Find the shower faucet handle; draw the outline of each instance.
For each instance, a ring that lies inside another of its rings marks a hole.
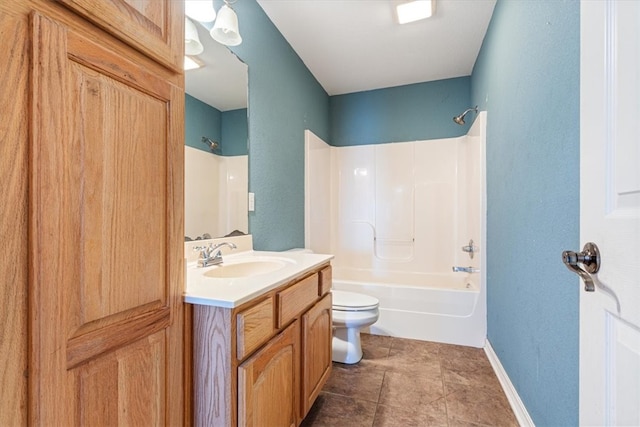
[[[479,268],[475,268],[471,266],[468,267],[454,266],[453,265],[452,270],[453,272],[457,272],[474,273],[479,273],[480,271],[480,269]]]
[[[474,246],[474,241],[470,238],[468,245],[461,248],[463,252],[464,252],[468,253],[470,258],[473,259],[474,255],[474,253],[478,251],[480,249],[476,246]]]

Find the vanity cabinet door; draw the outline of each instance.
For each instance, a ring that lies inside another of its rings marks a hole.
[[[238,426],[247,426],[294,427],[298,424],[299,380],[300,364],[299,349],[300,324],[298,319],[288,327],[238,368]]]
[[[182,252],[183,90],[164,80],[162,66],[141,66],[130,60],[131,49],[110,50],[97,40],[75,31],[72,27],[36,12],[32,17],[32,110],[30,182],[30,365],[30,425],[181,425],[183,418]]]
[[[330,374],[332,365],[332,323],[331,314],[332,306],[331,293],[327,295],[302,316],[302,393],[301,418],[304,418],[310,409]]]

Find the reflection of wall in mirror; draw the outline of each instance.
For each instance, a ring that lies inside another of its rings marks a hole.
[[[248,233],[247,200],[248,174],[247,137],[247,114],[245,109],[222,112],[188,95],[185,104],[185,235],[193,239],[208,232],[211,236],[222,236],[236,230]],[[213,154],[201,140],[202,135],[219,142],[221,146],[218,154]]]

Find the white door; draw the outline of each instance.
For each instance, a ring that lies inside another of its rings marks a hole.
[[[593,242],[600,248],[601,270],[594,276],[594,292],[581,291],[580,304],[580,425],[640,426],[640,1],[630,0],[590,0],[581,2],[581,213],[581,243]]]

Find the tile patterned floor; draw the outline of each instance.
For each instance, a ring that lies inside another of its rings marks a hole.
[[[331,376],[310,412],[302,423],[303,427],[319,426],[336,427],[356,427],[467,426],[519,426],[483,349],[372,335],[362,334],[363,360],[357,365],[334,364]]]

